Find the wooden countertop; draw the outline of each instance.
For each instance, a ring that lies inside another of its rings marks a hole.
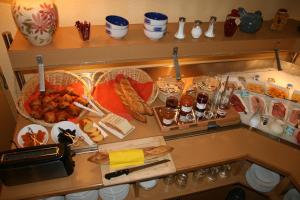
[[[167,144],[175,148],[172,155],[177,171],[188,171],[194,168],[210,166],[226,162],[246,159],[263,165],[284,175],[289,177],[296,186],[300,189],[300,151],[297,149],[276,141],[243,127],[234,129],[221,131],[215,133],[183,138],[167,141]],[[77,191],[83,190],[100,188],[102,184],[100,167],[86,160],[91,154],[82,154],[74,157],[76,164],[74,172],[70,177],[60,178],[45,181],[15,186],[2,186],[2,190],[0,199],[24,199],[39,198],[54,195],[65,194]],[[153,117],[150,117],[147,126],[137,122],[135,131],[124,139],[126,140],[161,135],[165,135],[160,130]],[[17,126],[16,131],[30,122],[20,117]],[[106,143],[119,141],[114,136],[110,136],[105,142]]]

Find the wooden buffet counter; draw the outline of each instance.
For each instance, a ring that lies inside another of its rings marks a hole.
[[[183,137],[167,140],[167,144],[175,148],[172,154],[177,172],[184,171],[190,171],[196,168],[207,167],[229,162],[246,160],[260,164],[277,172],[286,177],[285,181],[288,177],[296,187],[300,188],[300,151],[297,149],[282,143],[273,140],[254,131],[250,131],[247,127],[240,126],[230,129],[217,131],[211,134],[197,135],[190,137]],[[60,178],[45,181],[9,187],[3,186],[1,192],[0,199],[32,199],[55,195],[65,194],[77,191],[101,188],[102,184],[100,167],[86,160],[91,155],[89,154],[81,154],[74,157],[76,164],[74,172],[70,177]],[[134,123],[137,129],[123,140],[128,140],[162,135],[163,136],[171,136],[175,134],[179,134],[180,131],[175,131],[167,134],[160,131],[154,117],[149,117],[146,125],[138,122]],[[225,185],[242,182],[237,177],[244,178],[243,169],[238,176],[227,181],[223,181],[221,185]],[[15,131],[17,131],[29,122],[19,115],[18,123]],[[104,142],[109,143],[120,141],[120,140],[111,135]],[[210,188],[214,188],[214,183],[210,183]],[[161,196],[161,198],[165,198],[169,196]],[[158,199],[160,195],[158,192],[157,197]],[[215,183],[219,187],[220,183]],[[144,199],[140,196],[138,199]],[[130,199],[135,197],[127,197]]]
[[[175,40],[173,36],[177,28],[177,24],[170,24],[166,35],[159,43],[148,40],[142,33],[142,25],[132,25],[130,32],[125,39],[119,41],[110,39],[104,32],[104,26],[97,26],[93,28],[94,36],[88,43],[84,43],[80,40],[74,27],[66,27],[58,29],[52,44],[46,47],[31,47],[22,36],[18,33],[9,51],[9,55],[12,63],[12,69],[17,72],[36,71],[35,55],[39,54],[43,55],[47,64],[46,70],[65,69],[88,69],[92,68],[101,69],[106,67],[143,66],[166,66],[172,63],[171,54],[174,46],[180,47],[180,64],[190,64],[208,62],[220,62],[240,60],[263,59],[274,59],[273,48],[278,48],[282,51],[299,51],[299,34],[296,28],[299,22],[292,20],[284,32],[271,32],[269,28],[270,22],[265,23],[260,31],[254,35],[238,32],[234,38],[225,38],[222,31],[223,23],[217,23],[217,37],[213,40],[202,37],[200,40],[195,40],[190,37],[183,41]],[[122,141],[158,136],[165,136],[168,145],[175,147],[172,156],[177,172],[188,171],[203,167],[208,167],[235,161],[248,161],[260,164],[281,174],[283,178],[279,186],[282,188],[267,196],[276,199],[288,186],[290,181],[300,190],[300,150],[271,139],[242,125],[224,129],[216,129],[213,133],[200,135],[199,127],[192,127],[188,129],[174,130],[165,133],[161,131],[154,117],[148,117],[148,122],[145,124],[134,121],[135,131],[126,136]],[[92,189],[97,189],[103,187],[101,176],[100,166],[86,160],[92,154],[81,154],[74,157],[76,164],[73,175],[67,177],[10,187],[2,186],[0,199],[34,199]],[[146,191],[138,197],[131,195],[126,199],[150,199],[171,198],[180,195],[201,191],[236,183],[245,184],[244,175],[247,165],[244,166],[231,178],[222,181],[202,184],[201,187],[190,187],[183,191],[172,194],[162,192],[158,186],[152,191]],[[17,122],[16,132],[31,122],[19,116]],[[111,143],[121,141],[111,134],[103,143]],[[97,67],[87,66],[94,63]],[[189,23],[189,30],[193,24]]]

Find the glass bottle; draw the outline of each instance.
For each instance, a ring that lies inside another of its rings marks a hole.
[[[202,92],[197,95],[197,99],[196,102],[197,100],[195,107],[195,114],[197,118],[198,119],[202,119],[204,117],[204,113],[206,108],[206,106],[208,102],[208,94]]]
[[[192,116],[192,110],[194,102],[194,99],[190,94],[186,93],[181,97],[180,102],[179,120],[179,121],[184,123],[192,121],[193,117]]]

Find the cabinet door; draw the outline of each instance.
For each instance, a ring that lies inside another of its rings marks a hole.
[[[5,94],[1,86],[0,88],[0,151],[11,149],[10,148],[11,145],[10,140],[14,139],[13,138],[14,131],[16,123],[16,122],[9,105],[6,98]]]

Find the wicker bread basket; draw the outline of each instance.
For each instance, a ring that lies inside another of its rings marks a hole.
[[[156,84],[148,74],[144,71],[140,69],[134,68],[124,68],[122,69],[114,69],[110,71],[108,71],[104,73],[98,78],[94,84],[94,86],[106,82],[110,80],[114,80],[118,74],[122,74],[127,77],[129,77],[141,83],[152,82],[153,82],[153,86],[152,92],[148,99],[146,103],[150,105],[151,104],[154,102],[157,97],[158,93],[158,88]],[[109,112],[106,108],[102,107],[97,101],[97,104],[103,109],[108,112]],[[95,80],[94,77],[93,80]]]
[[[31,79],[27,81],[22,90],[22,92],[18,99],[17,106],[16,106],[19,113],[26,118],[37,124],[38,124],[49,127],[53,126],[56,123],[48,123],[43,120],[33,119],[30,115],[26,110],[24,106],[24,104],[29,97],[35,92],[37,87],[39,83],[39,78],[37,74],[36,76],[31,77]],[[55,71],[51,72],[46,72],[45,75],[45,80],[51,84],[54,85],[67,86],[73,83],[80,82],[82,85],[84,89],[84,95],[89,97],[90,95],[87,84],[78,76],[72,73],[64,71]],[[79,118],[83,116],[86,112],[87,111],[82,111],[79,116]]]

